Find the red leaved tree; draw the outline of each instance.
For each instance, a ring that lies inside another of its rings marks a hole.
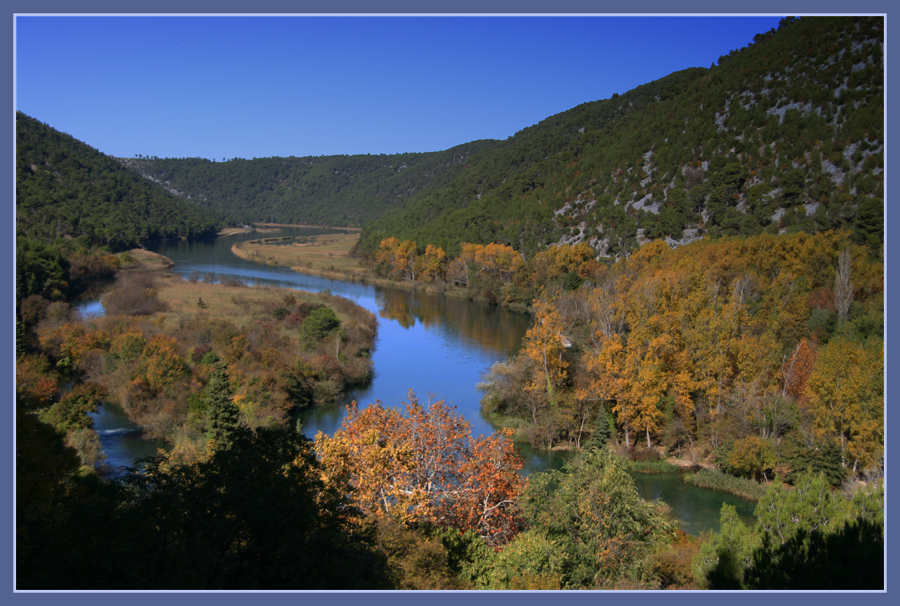
[[[423,406],[411,391],[405,411],[383,407],[379,401],[362,410],[352,406],[340,429],[331,438],[320,432],[315,439],[316,449],[325,471],[325,482],[352,489],[355,502],[371,515],[392,517],[409,524],[426,523],[442,527],[476,531],[492,546],[504,545],[525,525],[517,501],[525,486],[525,480],[518,472],[523,464],[507,432],[499,432],[487,437],[472,438],[470,424],[442,400]]]

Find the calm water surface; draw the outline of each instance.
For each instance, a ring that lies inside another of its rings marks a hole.
[[[348,404],[355,400],[362,409],[376,400],[387,406],[402,406],[410,389],[422,400],[441,399],[453,404],[471,425],[474,435],[488,435],[496,429],[480,415],[480,393],[475,387],[492,364],[516,353],[530,324],[531,316],[456,298],[310,276],[281,267],[264,266],[238,258],[230,250],[233,243],[244,240],[281,236],[302,237],[333,232],[319,229],[286,228],[277,233],[248,233],[204,242],[177,242],[162,244],[154,250],[174,260],[174,273],[186,276],[194,272],[239,278],[249,283],[270,285],[316,292],[326,290],[353,300],[379,317],[378,333],[373,357],[375,376],[370,385],[351,391],[341,402],[304,411],[300,417],[305,435],[313,436],[320,431],[331,434],[341,425]],[[719,510],[723,501],[737,505],[740,515],[751,516],[755,503],[682,483],[676,474],[633,474],[639,491],[645,498],[665,500],[672,508],[682,528],[694,535],[705,529],[718,530]],[[128,424],[121,411],[107,405],[102,408],[94,420],[111,465],[130,465],[135,458],[154,453],[160,444],[141,445],[140,429]],[[546,453],[519,446],[526,463],[525,473],[561,467],[568,455],[563,452]],[[84,311],[102,313],[102,307]]]

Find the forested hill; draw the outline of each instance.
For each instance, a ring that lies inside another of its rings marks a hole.
[[[664,238],[685,242],[697,237],[801,230],[811,232],[844,227],[855,230],[855,239],[878,250],[883,239],[884,152],[883,109],[883,18],[805,18],[783,20],[777,31],[758,34],[750,45],[720,58],[716,67],[681,71],[607,100],[587,103],[549,118],[470,159],[466,170],[446,188],[421,195],[363,230],[363,249],[374,249],[386,236],[442,246],[450,255],[458,252],[460,242],[508,244],[528,256],[553,243],[589,242],[600,255],[626,255],[645,238]]]
[[[62,241],[70,241],[73,248],[92,249],[102,246],[114,251],[145,245],[154,240],[175,237],[197,237],[214,234],[225,220],[222,213],[205,209],[172,194],[121,166],[119,162],[82,142],[18,111],[16,117],[16,180],[17,240],[56,246]]]
[[[778,29],[758,34],[750,45],[719,58],[718,65],[681,71],[609,99],[586,103],[524,129],[504,141],[475,141],[441,152],[379,156],[344,156],[212,161],[201,159],[120,159],[132,168],[200,204],[229,211],[242,220],[364,225],[361,247],[372,252],[385,237],[415,241],[420,249],[431,243],[456,256],[463,242],[508,244],[528,257],[554,243],[588,242],[600,256],[622,257],[648,239],[665,238],[671,243],[727,235],[851,229],[857,241],[880,251],[883,240],[884,78],[882,18],[805,17],[783,19]]]
[[[470,156],[493,147],[497,141],[483,140],[463,144],[442,152],[372,155],[238,159],[216,162],[201,158],[168,159],[150,158],[120,158],[120,162],[142,175],[199,204],[226,211],[244,222],[265,221],[358,226],[375,219],[419,194],[446,187],[456,179]]]

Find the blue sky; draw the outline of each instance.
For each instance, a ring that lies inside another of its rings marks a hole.
[[[475,139],[503,139],[550,116],[589,101],[604,99],[688,67],[709,67],[719,56],[749,43],[754,35],[777,26],[780,17],[87,17],[40,17],[16,19],[16,108],[113,156],[205,157],[210,159],[438,151]]]

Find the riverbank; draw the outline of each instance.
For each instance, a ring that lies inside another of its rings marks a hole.
[[[269,286],[251,286],[232,276],[197,275],[185,280],[172,272],[173,261],[166,256],[138,249],[120,254],[121,268],[115,283],[101,297],[106,315],[46,318],[37,329],[42,351],[47,356],[54,384],[72,381],[74,390],[81,385],[122,409],[129,420],[144,430],[145,437],[164,440],[184,462],[203,455],[206,436],[206,386],[220,364],[229,377],[230,397],[239,410],[239,424],[251,427],[290,423],[294,411],[339,400],[350,388],[368,384],[374,375],[372,358],[378,322],[374,314],[344,297]]]
[[[358,241],[358,234],[329,234],[309,238],[304,241],[291,244],[276,244],[274,239],[259,239],[236,243],[231,246],[232,253],[242,259],[270,266],[283,266],[299,273],[336,280],[348,281],[465,299],[487,304],[494,303],[484,296],[469,289],[446,283],[429,283],[414,281],[398,281],[376,276],[350,253]],[[513,303],[503,306],[514,311],[529,312],[531,308],[527,304]]]
[[[328,226],[308,224],[290,224],[276,223],[256,222],[253,226],[288,228],[299,228],[303,229],[307,228],[320,229],[325,229],[342,230],[350,232],[361,232],[362,227],[344,226],[345,227],[337,226]]]

